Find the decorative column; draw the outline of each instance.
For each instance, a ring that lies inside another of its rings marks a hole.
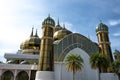
[[[17,72],[17,70],[15,68],[14,75],[14,80],[16,80]]]

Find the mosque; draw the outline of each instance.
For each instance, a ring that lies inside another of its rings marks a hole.
[[[98,69],[92,69],[89,62],[90,55],[98,52],[103,53],[104,53],[109,57],[112,62],[113,60],[113,58],[109,38],[109,34],[108,26],[102,23],[103,22],[99,23],[96,29],[96,34],[98,39],[98,43],[96,43],[91,40],[83,35],[78,33],[74,33],[71,31],[65,28],[65,25],[61,26],[58,19],[58,21],[56,25],[55,26],[55,21],[49,15],[42,23],[42,36],[41,38],[38,36],[37,29],[34,35],[34,31],[33,27],[29,38],[20,44],[20,50],[18,50],[16,54],[12,53],[5,53],[4,57],[8,60],[7,61],[6,63],[0,63],[0,80],[49,80],[72,80],[72,72],[68,72],[65,67],[65,60],[68,55],[73,54],[78,54],[82,57],[83,61],[84,61],[82,70],[76,73],[75,76],[75,80],[98,80]],[[116,80],[114,76],[113,76],[107,79],[108,78],[104,75],[101,77],[106,78],[101,80],[112,80],[113,78]],[[116,58],[119,57],[120,57],[120,55],[117,55],[116,54]],[[115,51],[118,53],[119,54],[119,51]]]

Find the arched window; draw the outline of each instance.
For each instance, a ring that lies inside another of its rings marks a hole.
[[[9,71],[6,71],[2,74],[1,79],[2,80],[14,80],[14,76],[12,72],[8,70]]]
[[[16,77],[16,80],[29,80],[29,77],[27,73],[28,72],[22,71],[18,73]]]

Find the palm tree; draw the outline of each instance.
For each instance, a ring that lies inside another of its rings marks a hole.
[[[83,60],[80,55],[76,54],[70,54],[70,56],[69,54],[65,60],[65,64],[68,71],[72,71],[73,73],[73,80],[75,79],[75,72],[76,72],[82,69],[83,65],[82,62],[83,64]]]
[[[120,71],[119,73],[120,69],[120,60],[115,60],[112,64],[112,71],[116,73],[119,79],[120,80]]]
[[[100,80],[100,73],[103,72],[107,72],[108,67],[110,66],[109,61],[106,55],[99,53],[93,53],[95,54],[91,54],[90,59],[91,66],[93,69],[97,69],[98,67],[99,71],[98,69],[99,73],[99,80]]]

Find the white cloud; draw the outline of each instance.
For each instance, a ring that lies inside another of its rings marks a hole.
[[[117,36],[116,37],[120,36],[120,33],[114,33],[113,36]]]
[[[120,42],[118,38],[116,39],[117,38],[112,38],[111,41],[111,46],[113,49],[118,48],[116,49],[120,49],[120,48],[119,45],[120,47]]]
[[[6,62],[6,59],[2,56],[0,56],[0,61],[4,63]]]
[[[68,22],[64,22],[63,24],[65,24],[65,27],[69,30],[73,30],[72,27],[74,25]]]
[[[116,20],[109,20],[109,25],[111,26],[115,26],[119,24],[120,24],[120,19]]]
[[[25,2],[25,0],[20,1],[16,0],[0,0],[0,45],[1,43],[0,48],[0,58],[1,56],[0,61],[1,60],[5,59],[3,58],[5,52],[14,52],[18,50],[20,46],[20,43],[25,40],[28,39],[29,36],[31,32],[32,25],[36,26],[34,27],[40,30],[38,30],[38,34],[39,36],[41,32],[40,28],[41,30],[40,26],[41,22],[36,17],[36,15],[32,14],[34,15],[29,15],[30,11],[32,13],[35,8],[34,6],[29,3]],[[42,9],[44,10],[43,6]],[[23,13],[24,11],[25,13],[25,14]]]
[[[113,11],[118,14],[120,14],[120,7],[119,6],[114,8],[113,7]]]
[[[63,28],[63,24],[65,24],[65,28],[66,28],[74,33],[77,33],[77,31],[74,27],[72,23],[68,22],[63,22],[61,23]]]

